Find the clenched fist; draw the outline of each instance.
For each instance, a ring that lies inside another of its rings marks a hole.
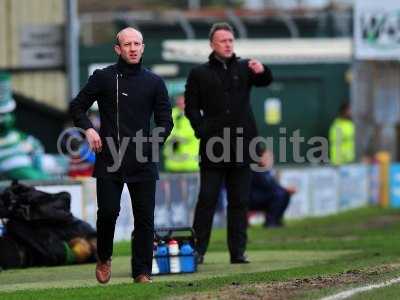
[[[264,68],[263,64],[259,61],[254,59],[250,59],[248,63],[248,66],[254,74],[260,74],[264,72]]]

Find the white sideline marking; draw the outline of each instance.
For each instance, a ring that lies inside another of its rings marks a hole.
[[[345,291],[338,293],[338,294],[322,298],[322,299],[319,300],[340,300],[345,299],[354,295],[361,292],[368,291],[373,289],[385,287],[400,282],[400,277],[396,278],[383,282],[379,284],[375,284],[362,287],[360,287]]]

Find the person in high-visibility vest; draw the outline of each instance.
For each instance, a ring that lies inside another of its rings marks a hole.
[[[329,130],[330,158],[331,164],[336,165],[341,165],[350,163],[355,161],[355,126],[351,118],[351,109],[349,103],[344,103],[340,108],[338,117],[334,121],[331,126]]]
[[[198,159],[199,147],[199,140],[197,139],[189,121],[184,114],[185,102],[183,95],[179,95],[176,100],[175,106],[172,110],[172,116],[174,124],[174,127],[163,149],[164,163],[165,170],[169,172],[197,172],[199,169]]]

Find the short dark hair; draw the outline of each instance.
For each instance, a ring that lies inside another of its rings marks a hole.
[[[233,34],[234,34],[234,30],[233,29],[228,23],[224,22],[220,22],[218,23],[214,23],[211,28],[209,34],[209,40],[212,41],[213,39],[213,37],[216,31],[221,30],[225,30],[230,32]]]
[[[347,110],[351,108],[350,102],[346,101],[344,101],[339,108],[339,115],[343,115]]]
[[[256,145],[256,153],[258,157],[261,157],[264,153],[268,151],[267,146],[266,144],[262,142],[258,142]]]

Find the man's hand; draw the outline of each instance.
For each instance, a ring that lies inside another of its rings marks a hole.
[[[96,130],[92,128],[90,128],[85,131],[85,132],[87,140],[91,149],[92,150],[97,153],[100,152],[101,152],[102,146],[101,138],[100,137]]]
[[[263,64],[259,61],[254,59],[250,59],[248,63],[248,66],[254,74],[260,74],[264,72],[264,68]]]

